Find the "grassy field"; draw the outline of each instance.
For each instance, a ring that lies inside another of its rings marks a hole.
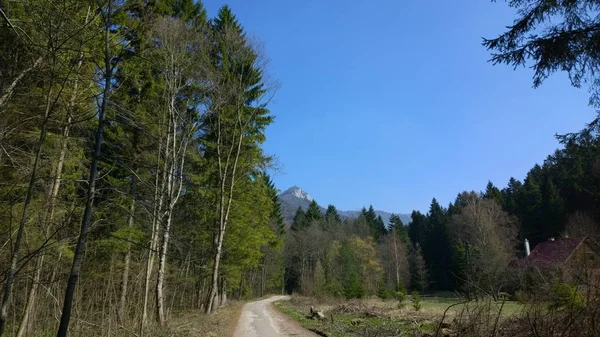
[[[445,296],[427,296],[421,298],[421,307],[418,312],[413,308],[409,299],[405,300],[400,307],[395,300],[383,301],[379,299],[372,299],[343,301],[339,300],[317,301],[317,299],[293,296],[291,300],[275,303],[276,308],[298,322],[306,328],[326,336],[336,337],[349,336],[376,336],[380,337],[391,336],[420,336],[430,334],[435,332],[444,313],[449,306],[460,303],[460,298]],[[501,305],[504,318],[518,313],[521,309],[521,305],[515,302],[508,301],[503,304],[497,303],[491,303],[490,312],[499,312]],[[468,308],[466,304],[455,305],[446,312],[445,322],[449,322],[463,311],[472,308],[474,304],[470,303]],[[312,305],[325,314],[326,320],[314,320],[307,317]]]

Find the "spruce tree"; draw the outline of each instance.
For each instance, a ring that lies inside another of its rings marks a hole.
[[[425,215],[418,211],[413,211],[411,214],[411,221],[408,227],[408,234],[411,241],[413,245],[421,244],[421,245],[425,242],[427,233],[429,229],[428,219]]]
[[[327,231],[337,231],[341,225],[342,223],[341,219],[338,213],[336,208],[332,205],[328,205],[327,209],[323,217],[322,226],[323,229]]]
[[[409,242],[410,242],[408,232],[408,228],[403,223],[399,216],[393,213],[390,217],[389,229],[391,233],[392,229],[393,230],[401,241],[405,246],[408,246]]]
[[[490,181],[489,180],[484,193],[483,192],[483,197],[487,199],[491,199],[496,201],[499,205],[503,204],[502,198],[502,194],[498,188]]]
[[[515,178],[511,177],[506,188],[502,189],[502,205],[505,210],[511,214],[515,215],[520,217],[522,208],[521,206],[522,202],[523,186],[521,182]]]
[[[426,290],[429,284],[428,277],[428,268],[425,261],[423,257],[423,253],[420,245],[418,243],[411,252],[409,260],[411,280],[411,288],[418,291],[423,292]]]
[[[451,286],[448,270],[451,264],[450,258],[452,250],[447,228],[448,222],[447,210],[440,206],[435,198],[431,202],[430,210],[427,216],[429,225],[429,229],[426,234],[426,239],[422,246],[424,257],[430,268],[430,273],[431,277],[437,284],[440,289],[449,289]]]
[[[597,14],[600,9],[599,1],[558,1],[550,0],[528,1],[519,0],[507,2],[517,16],[506,28],[507,30],[495,38],[489,39],[483,39],[483,44],[492,54],[491,61],[495,64],[506,64],[516,68],[531,63],[533,71],[533,87],[539,87],[547,77],[558,71],[566,71],[573,87],[580,87],[585,84],[589,86],[591,94],[590,103],[596,106],[600,106],[600,82],[596,73],[600,67],[600,60],[597,56],[600,52],[600,46],[597,42],[600,37],[600,19]]]
[[[373,225],[373,237],[377,240],[378,240],[387,234],[387,230],[384,222],[381,216],[377,216],[377,217]]]
[[[375,225],[377,215],[376,214],[373,206],[371,204],[368,209],[369,210],[365,210],[363,207],[363,212],[369,224],[373,227],[374,227],[374,223]]]
[[[293,231],[297,231],[308,227],[310,224],[305,213],[300,206],[297,209],[292,222],[291,228]]]
[[[335,206],[330,204],[328,206],[324,215],[324,219],[330,221],[336,222],[337,223],[341,223],[341,219]]]
[[[546,228],[543,228],[544,232],[549,233],[550,236],[557,236],[564,231],[566,220],[566,212],[564,202],[564,200],[560,194],[558,188],[549,177],[543,187],[543,199],[542,222]]]
[[[315,222],[321,219],[322,217],[321,211],[316,201],[313,200],[309,205],[306,212],[306,217],[308,224],[308,226],[310,226]]]
[[[270,223],[271,221],[273,231],[280,236],[285,234],[285,228],[284,221],[283,217],[281,213],[281,205],[278,196],[278,192],[270,176],[266,173],[262,173],[261,175],[263,182],[267,188],[267,192],[272,202],[273,206],[270,217]]]
[[[343,273],[342,284],[344,291],[344,295],[347,299],[358,298],[362,298],[365,292],[364,287],[360,280],[358,268],[357,258],[353,249],[348,241],[344,241],[341,246],[340,251],[340,265]]]

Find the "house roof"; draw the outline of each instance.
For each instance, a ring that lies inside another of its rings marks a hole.
[[[526,264],[542,267],[556,267],[565,263],[577,248],[585,239],[585,237],[578,237],[574,238],[567,238],[545,241],[537,244],[528,257],[526,257]]]

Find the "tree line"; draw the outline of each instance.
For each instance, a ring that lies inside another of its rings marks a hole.
[[[196,308],[211,313],[227,301],[227,296],[250,297],[283,289],[282,252],[283,221],[277,206],[277,192],[267,172],[272,165],[272,157],[264,152],[265,129],[275,120],[267,106],[277,86],[268,79],[268,59],[259,43],[248,36],[229,7],[223,6],[214,18],[209,18],[201,2],[189,0],[2,1],[0,7],[3,25],[0,29],[0,208],[0,278],[1,290],[0,333],[22,337],[58,332],[56,336],[133,333],[141,336],[158,327],[166,327],[173,310]]]
[[[524,239],[529,240],[532,248],[538,243],[552,238],[589,236],[597,238],[600,234],[598,206],[600,182],[598,167],[600,163],[600,135],[596,129],[587,128],[581,132],[557,137],[562,146],[544,160],[542,165],[536,164],[526,175],[523,181],[511,177],[506,187],[500,189],[490,181],[482,192],[465,191],[458,194],[455,200],[445,208],[434,198],[427,213],[413,211],[406,227],[396,215],[392,216],[388,225],[375,215],[373,207],[363,208],[357,219],[341,220],[334,206],[329,206],[324,214],[320,213],[317,203],[313,201],[305,212],[298,208],[287,238],[284,253],[286,261],[286,286],[288,290],[313,295],[328,295],[352,298],[375,295],[385,297],[410,290],[422,292],[437,291],[460,291],[470,298],[484,295],[496,297],[502,292],[515,291],[517,286],[509,268],[511,261],[525,258]]]

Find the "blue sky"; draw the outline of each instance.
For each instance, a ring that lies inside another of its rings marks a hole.
[[[269,108],[277,118],[267,133],[266,151],[277,156],[281,168],[274,178],[278,188],[283,190],[293,185],[301,186],[321,204],[335,204],[339,209],[350,210],[373,204],[375,208],[392,212],[407,213],[414,209],[426,212],[433,197],[446,206],[461,190],[483,190],[488,180],[503,188],[511,176],[521,179],[535,163],[539,163],[559,146],[553,135],[579,130],[596,115],[588,104],[587,90],[572,88],[565,74],[556,74],[537,89],[532,89],[531,69],[494,66],[488,62],[489,54],[481,45],[481,37],[496,37],[516,16],[504,1],[470,0],[440,1],[321,0],[293,1],[271,0],[236,0],[227,2],[249,34],[264,42],[270,60],[269,73],[282,84]],[[214,15],[223,1],[206,1],[205,5],[210,15]]]

